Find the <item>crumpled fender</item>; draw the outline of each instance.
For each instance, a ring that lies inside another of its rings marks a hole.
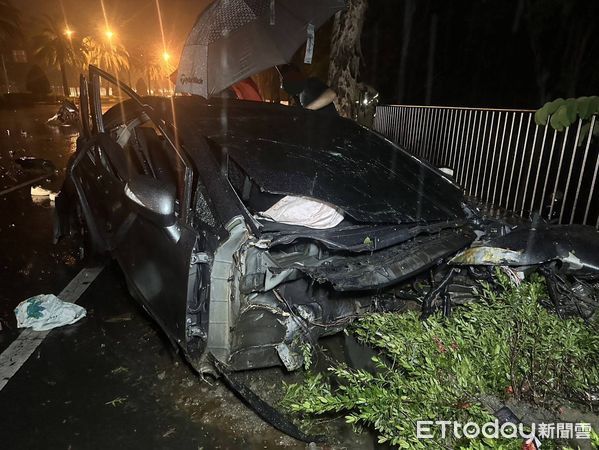
[[[577,225],[541,225],[534,227],[518,227],[508,234],[489,241],[480,246],[471,247],[459,253],[450,260],[450,264],[458,266],[476,265],[532,266],[559,260],[563,265],[562,270],[574,272],[582,270],[599,271],[599,232],[591,226]]]

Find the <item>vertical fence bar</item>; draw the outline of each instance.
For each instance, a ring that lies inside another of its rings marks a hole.
[[[427,148],[426,144],[430,130],[431,118],[432,110],[429,108],[422,108],[422,132],[420,133],[421,137],[420,142],[420,154],[422,158],[426,161],[428,161],[426,154]]]
[[[589,131],[594,127],[595,115],[592,119],[592,124],[590,128],[588,133],[586,145],[583,157],[583,160],[577,187],[575,198],[570,217],[569,223],[572,224],[575,216],[578,201],[583,177],[585,171],[586,165],[590,144],[592,137],[592,133]]]
[[[411,107],[409,108],[410,112],[411,122],[411,127],[410,138],[408,144],[409,151],[414,154],[415,153],[414,149],[416,140],[417,120],[417,113],[415,109],[416,108]]]
[[[406,108],[402,106],[402,107],[399,108],[398,115],[399,124],[400,132],[400,137],[398,141],[398,143],[400,143],[402,148],[405,148],[405,143],[407,132],[407,121]]]
[[[514,151],[512,166],[510,173],[510,176],[506,201],[506,209],[508,209],[509,211],[510,195],[513,184],[514,173],[516,162],[518,158],[518,149],[520,140],[522,125],[524,116],[524,112],[520,113],[520,117],[515,146]],[[522,167],[522,159],[520,162],[520,167]]]
[[[436,156],[436,147],[438,144],[438,136],[437,134],[439,123],[441,119],[442,109],[434,108],[433,111],[434,112],[433,117],[433,127],[430,136],[428,146],[429,150],[428,155],[428,159],[430,164],[434,165],[434,161]]]
[[[487,146],[487,153],[486,151],[484,170],[480,196],[481,200],[485,193],[485,187],[487,179],[489,158],[491,153],[491,145],[493,129],[495,122],[495,111],[493,111],[491,119],[489,134],[489,138]],[[495,143],[496,148],[497,136],[497,132],[496,130]],[[497,123],[499,122],[499,112]],[[499,128],[497,125],[497,130]]]
[[[579,140],[582,123],[582,119],[579,119],[578,124],[577,131],[573,147],[571,159],[568,174],[562,202],[562,206],[560,211],[559,222],[561,224],[563,219],[569,186],[571,179],[572,172],[578,144],[578,140]]]
[[[587,223],[588,216],[591,204],[592,199],[594,194],[594,190],[598,172],[599,166],[599,156],[596,161],[592,179],[589,193],[589,197],[587,203],[583,220],[583,224]],[[589,136],[592,136],[596,122],[596,114],[592,118],[589,130]],[[599,222],[599,217],[598,220]]]
[[[447,166],[447,160],[450,149],[451,144],[451,140],[453,137],[454,128],[453,124],[454,120],[454,109],[449,109],[449,116],[447,122],[447,130],[446,134],[447,138],[447,142],[444,146],[443,153],[441,159],[440,166]]]
[[[429,108],[423,108],[424,112],[423,123],[423,128],[421,148],[422,159],[428,160],[427,154],[428,150],[428,142],[431,129],[432,118],[433,110]]]
[[[469,156],[471,145],[472,138],[474,134],[474,126],[476,119],[476,111],[469,111],[469,118],[467,127],[468,131],[464,144],[461,161],[460,168],[459,176],[460,184],[462,188],[466,189],[465,183],[466,161]]]
[[[430,144],[431,136],[433,129],[433,125],[435,118],[434,109],[426,107],[427,115],[425,126],[425,130],[426,130],[423,142],[423,158],[429,162],[430,162]]]
[[[399,143],[400,135],[398,124],[398,108],[394,108],[389,110],[389,118],[391,123],[392,129],[386,134],[394,143]]]
[[[535,180],[533,187],[533,192],[531,200],[529,210],[531,214],[534,210],[534,202],[536,195],[537,187],[540,174],[541,164],[542,166],[543,157],[545,146],[546,139],[549,127],[550,127],[549,122],[546,125],[540,150],[539,159]]]
[[[408,143],[410,142],[410,138],[412,130],[412,119],[410,114],[410,110],[411,109],[406,106],[404,113],[406,117],[406,132],[404,140],[404,145],[403,145],[406,150],[408,149]]]
[[[458,110],[453,109],[453,115],[451,125],[451,132],[452,136],[450,145],[447,147],[447,151],[445,155],[444,166],[449,167],[451,166],[451,159],[453,155],[453,149],[455,144],[455,140],[457,135],[457,128],[458,130],[457,124],[459,119],[458,114]]]
[[[456,140],[456,146],[454,149],[454,153],[452,157],[451,165],[454,172],[454,177],[457,176],[458,169],[457,164],[458,158],[462,144],[464,135],[464,131],[466,126],[466,112],[463,108],[459,111],[460,113],[460,120],[458,128],[458,137]]]
[[[463,187],[460,181],[462,173],[461,168],[461,162],[464,156],[465,145],[467,141],[467,136],[469,131],[469,127],[471,119],[471,111],[464,110],[465,117],[463,131],[458,150],[456,154],[455,167],[454,177],[458,184]]]
[[[455,158],[460,137],[461,130],[462,124],[462,110],[456,109],[455,113],[456,115],[456,124],[454,124],[455,130],[455,139],[452,143],[451,153],[447,161],[447,166],[451,168],[451,169],[455,171],[454,163],[453,162]]]
[[[448,121],[450,114],[450,110],[444,107],[443,112],[443,118],[440,130],[440,134],[438,151],[436,163],[437,166],[441,166],[442,163],[443,153],[445,149],[445,144],[448,140],[449,136],[448,129],[449,129],[448,125]]]
[[[435,143],[436,143],[435,147],[434,164],[438,167],[438,162],[442,147],[442,142],[444,142],[444,138],[443,133],[446,117],[447,110],[445,108],[441,108],[439,115],[439,121],[436,132],[435,137]]]
[[[487,131],[487,127],[489,111],[485,111],[485,118],[483,131],[483,135],[480,148],[479,162],[476,175],[474,196],[477,197],[478,193],[478,187],[480,183],[481,175],[482,164],[484,151],[484,145]]]
[[[474,147],[472,147],[473,141],[471,141],[471,151],[467,166],[466,178],[467,182],[468,190],[468,195],[472,195],[473,178],[477,156],[477,152],[479,151],[479,142],[483,112],[484,111],[478,111],[478,124],[476,136],[476,142]]]
[[[533,139],[530,158],[529,159],[529,164],[527,172],[526,180],[524,184],[524,189],[522,202],[521,207],[520,215],[522,216],[524,212],[527,190],[528,192],[528,185],[530,177],[533,162],[533,158],[535,153],[536,147],[537,136],[539,128],[539,125],[535,125],[535,129]]]
[[[411,151],[414,155],[418,157],[419,153],[418,149],[420,140],[420,130],[422,125],[422,121],[420,116],[422,111],[418,108],[413,107],[414,117],[414,129],[413,140],[411,146]]]
[[[503,197],[505,190],[505,182],[508,170],[509,163],[510,151],[512,140],[514,127],[516,119],[516,114],[514,111],[512,114],[512,119],[508,141],[507,145],[505,161],[503,173],[499,199],[498,206],[502,207],[501,206],[503,201]]]
[[[539,215],[542,215],[543,203],[545,198],[547,185],[550,174],[553,155],[557,137],[557,130],[554,130],[554,134],[550,151],[548,162],[547,170],[545,173],[545,179],[543,184],[543,188],[540,202],[539,203],[539,209],[538,211]]]
[[[558,167],[553,190],[551,198],[550,210],[549,211],[548,219],[552,220],[551,219],[553,215],[553,209],[554,209],[558,186],[561,173],[568,135],[570,128],[571,127],[567,127],[564,134],[562,146],[558,163]]]
[[[501,168],[503,150],[505,139],[505,134],[507,126],[508,118],[508,112],[506,112],[504,117],[504,121],[501,141],[498,158],[497,168],[497,172],[495,175],[495,181],[493,189],[493,194],[491,202],[492,205],[496,207],[495,202],[496,194],[499,178],[499,172]]]
[[[418,156],[422,158],[422,138],[425,127],[425,122],[424,117],[427,111],[422,108],[415,108],[416,114],[416,118],[417,124],[414,147]]]
[[[489,202],[491,195],[491,188],[493,183],[491,177],[493,174],[497,145],[499,136],[499,132],[502,114],[502,112],[498,113],[498,118],[496,126],[497,128],[495,134],[495,139],[491,161],[491,166],[489,174],[489,183],[485,200],[487,202]]]
[[[470,186],[469,181],[470,167],[472,163],[473,146],[477,128],[477,116],[480,122],[480,117],[482,117],[482,111],[475,110],[473,114],[472,128],[469,145],[466,157],[464,161],[464,167],[463,184],[465,189],[469,191]],[[479,122],[478,131],[480,128],[480,124]]]
[[[426,153],[426,157],[429,163],[433,164],[433,160],[434,154],[433,145],[436,143],[435,138],[435,133],[439,116],[440,110],[435,108],[428,108],[431,112],[431,116],[432,118],[430,130],[426,145],[427,149]]]
[[[530,133],[530,123],[532,119],[532,113],[528,113],[528,123],[526,126],[526,133],[524,137],[524,145],[522,148],[522,158],[520,161],[520,170],[518,170],[518,180],[516,183],[516,192],[514,195],[514,205],[512,208],[513,211],[516,211],[516,205],[518,202],[518,193],[520,190],[520,181],[522,181],[522,169],[524,169],[524,160],[526,157],[526,146],[528,143],[528,136]],[[509,206],[508,204],[508,209],[510,209]]]

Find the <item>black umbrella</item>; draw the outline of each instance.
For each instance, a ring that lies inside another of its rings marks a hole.
[[[289,62],[299,47],[308,40],[308,53],[313,45],[314,31],[338,11],[345,8],[345,0],[216,0],[200,15],[188,37],[181,56],[177,77],[176,92],[197,94],[206,98],[245,78],[275,65]]]

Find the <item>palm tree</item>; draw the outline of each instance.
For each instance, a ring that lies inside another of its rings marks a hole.
[[[43,27],[41,33],[33,37],[34,48],[34,52],[36,56],[44,60],[50,66],[58,66],[61,72],[64,95],[68,97],[70,95],[66,69],[67,64],[75,64],[76,60],[75,51],[69,38],[57,21],[45,14],[42,18]]]
[[[17,36],[20,34],[20,11],[12,5],[9,1],[0,0],[0,45],[4,45],[9,38]]]
[[[150,94],[154,83],[157,86],[164,82],[175,69],[175,68],[169,61],[165,61],[162,54],[158,52],[149,50],[140,46],[133,49],[130,59],[131,64],[136,71],[144,74],[147,89]]]
[[[87,36],[82,40],[81,50],[82,60],[84,68],[91,64],[95,65],[108,72],[117,73],[122,70],[127,70],[130,66],[130,59],[128,51],[122,44],[113,42],[110,40],[98,40],[91,36]],[[106,96],[109,92],[107,86],[106,91]]]
[[[161,54],[154,54],[151,58],[147,65],[147,71],[148,79],[154,81],[158,89],[162,89],[164,87],[164,83],[169,80],[169,75],[176,69],[170,62],[163,59]]]
[[[6,91],[10,92],[8,76],[4,60],[4,54],[1,53],[9,38],[15,37],[21,34],[20,14],[19,10],[12,5],[9,1],[0,0],[0,55],[4,77],[4,81],[6,85]]]

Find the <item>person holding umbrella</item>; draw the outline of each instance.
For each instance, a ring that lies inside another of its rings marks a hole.
[[[337,96],[334,90],[319,79],[315,77],[305,77],[295,65],[291,64],[276,66],[281,79],[281,88],[294,98],[302,107],[312,110],[317,110],[331,114],[338,114],[333,102]]]
[[[346,8],[346,0],[215,0],[200,14],[187,39],[181,55],[176,80],[176,93],[197,95],[207,98],[216,95],[237,83],[273,66],[289,63],[298,49],[306,42],[306,59],[310,60],[313,52],[315,32],[337,12]],[[327,90],[315,89],[315,81],[308,78],[307,95],[316,93],[315,98],[305,104],[313,108],[323,103],[325,107],[331,104],[329,91],[317,104],[310,104]]]

